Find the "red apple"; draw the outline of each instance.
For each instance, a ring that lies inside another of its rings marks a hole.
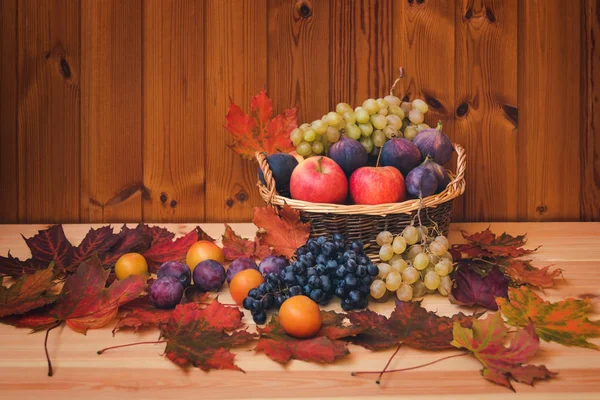
[[[334,203],[341,204],[345,202],[348,191],[348,181],[341,167],[328,157],[320,156],[315,156],[302,161],[294,170],[291,176],[290,183],[290,190],[292,198],[295,199],[318,203]]]
[[[400,172],[396,168],[389,166],[384,167],[363,167],[356,170],[350,177],[350,194],[355,204],[364,204],[369,205],[398,202],[404,201],[406,197],[405,192],[405,185],[404,178]]]

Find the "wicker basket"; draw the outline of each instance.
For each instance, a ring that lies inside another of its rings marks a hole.
[[[421,204],[420,199],[413,199],[398,203],[391,203],[375,205],[345,205],[321,203],[313,203],[280,196],[276,191],[275,183],[264,153],[256,153],[256,157],[265,178],[266,186],[258,182],[261,196],[265,202],[276,208],[286,204],[299,211],[302,220],[311,224],[311,236],[330,235],[334,233],[342,233],[347,240],[361,239],[365,244],[365,251],[372,256],[378,253],[378,247],[375,241],[376,236],[379,232],[387,230],[396,236],[407,226],[417,221],[419,216],[423,225],[430,228],[435,227],[446,236],[449,226],[453,200],[464,193],[466,184],[464,178],[466,163],[466,157],[465,150],[459,144],[454,144],[454,148],[457,154],[457,170],[455,174],[450,173],[452,180],[445,190],[437,194],[424,198]]]

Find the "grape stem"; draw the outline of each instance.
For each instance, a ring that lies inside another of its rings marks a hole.
[[[392,85],[390,89],[390,96],[394,96],[394,91],[395,87],[400,81],[404,76],[404,69],[405,68],[401,67],[399,69],[399,75],[396,79]]]
[[[109,350],[110,350],[127,347],[146,344],[157,344],[164,343],[167,341],[165,340],[159,340],[155,341],[150,341],[131,343],[127,344],[108,347],[97,351],[97,354],[100,355]]]

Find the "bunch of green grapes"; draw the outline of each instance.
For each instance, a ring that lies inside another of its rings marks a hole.
[[[291,132],[290,138],[298,154],[304,157],[326,153],[330,145],[338,141],[342,134],[361,143],[368,153],[376,155],[387,140],[396,137],[403,137],[412,140],[418,132],[430,127],[423,123],[425,113],[429,110],[427,105],[422,99],[417,99],[412,102],[403,102],[396,96],[389,95],[382,98],[365,100],[362,105],[354,109],[347,103],[338,103],[335,112],[330,112],[318,120],[303,124]]]
[[[452,281],[450,274],[453,269],[452,255],[448,252],[449,244],[447,238],[442,235],[432,236],[425,226],[417,227],[411,225],[405,228],[401,234],[395,237],[388,231],[380,232],[375,240],[380,247],[379,255],[382,262],[378,264],[379,272],[378,276],[372,283],[370,287],[370,293],[373,298],[378,299],[382,298],[387,291],[394,292],[399,300],[406,301],[423,296],[427,293],[437,292],[447,297],[452,287]]]

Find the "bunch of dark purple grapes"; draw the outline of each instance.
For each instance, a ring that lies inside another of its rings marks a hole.
[[[296,250],[297,260],[288,267],[294,273],[295,285],[301,287],[303,293],[321,305],[327,304],[334,294],[340,298],[342,310],[363,309],[368,305],[368,298],[373,277],[378,275],[378,269],[363,252],[364,245],[360,240],[356,240],[346,246],[343,235],[337,233],[332,236],[331,240],[323,236],[313,239],[309,239],[305,245]],[[284,280],[290,287],[290,292],[294,286],[291,274],[284,269]]]
[[[359,239],[347,245],[342,234],[334,234],[330,240],[324,236],[309,239],[306,244],[296,250],[296,260],[283,268],[279,273],[272,273],[266,274],[264,283],[249,292],[243,303],[243,307],[251,311],[255,323],[262,324],[266,321],[266,312],[273,308],[279,309],[282,303],[290,297],[304,295],[321,305],[327,305],[334,295],[340,298],[343,310],[361,309],[367,307],[372,279],[379,273],[378,269],[363,252],[363,244]]]
[[[256,324],[265,324],[267,317],[266,312],[273,308],[279,309],[282,303],[290,297],[289,290],[285,284],[279,273],[268,273],[265,278],[265,282],[261,284],[256,288],[249,291],[247,296],[242,303],[243,307],[251,312],[253,319]]]

